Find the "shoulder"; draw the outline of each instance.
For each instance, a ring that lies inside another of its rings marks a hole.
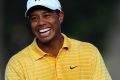
[[[71,44],[71,48],[73,48],[78,51],[82,54],[94,55],[95,56],[99,54],[100,54],[98,48],[92,44],[88,42],[85,42],[74,39],[69,38],[69,40]]]
[[[25,63],[25,62],[29,57],[29,46],[31,45],[28,46],[17,53],[10,58],[8,62],[8,65],[14,65],[18,66]]]
[[[69,39],[69,40],[71,44],[71,45],[78,46],[80,47],[78,48],[84,48],[93,49],[97,49],[96,46],[95,46],[92,44],[91,43],[78,40],[70,38]]]
[[[102,61],[102,57],[100,52],[99,51],[97,47],[92,44],[88,42],[79,41],[74,39],[70,39],[71,45],[71,50],[70,48],[71,52],[74,52],[75,54],[80,56],[80,59],[89,61],[93,62],[97,60],[98,61]]]

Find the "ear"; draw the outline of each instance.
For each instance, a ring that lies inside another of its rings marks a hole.
[[[62,23],[64,19],[64,12],[62,11],[60,11],[59,15],[59,19],[60,23]]]

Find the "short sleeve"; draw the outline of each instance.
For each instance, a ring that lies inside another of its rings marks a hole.
[[[94,78],[93,80],[112,80],[110,75],[107,69],[102,57],[99,51],[96,49],[96,62],[95,60],[96,64],[95,62],[96,66],[95,64],[95,71],[93,79]]]

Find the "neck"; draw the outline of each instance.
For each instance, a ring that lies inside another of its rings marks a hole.
[[[62,47],[64,40],[63,36],[60,34],[60,36],[53,40],[47,43],[39,43],[39,42],[38,40],[38,45],[40,49],[41,49],[46,53],[54,57],[56,57],[59,52],[59,51]]]

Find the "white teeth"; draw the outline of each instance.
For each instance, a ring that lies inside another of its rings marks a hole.
[[[38,31],[42,33],[50,30],[50,28],[47,28],[43,29],[40,30]]]

